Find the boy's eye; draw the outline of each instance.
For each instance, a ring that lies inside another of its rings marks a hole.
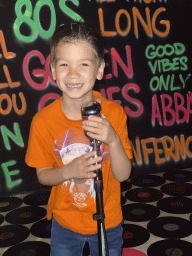
[[[61,63],[60,66],[67,66],[67,64],[65,63]]]
[[[86,63],[82,63],[81,66],[88,66],[88,64]]]

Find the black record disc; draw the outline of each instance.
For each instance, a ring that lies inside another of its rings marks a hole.
[[[156,187],[161,185],[165,183],[166,182],[165,178],[161,177],[157,175],[144,175],[136,177],[135,177],[131,179],[131,184],[136,185],[134,186],[145,187]]]
[[[48,243],[37,241],[32,241],[30,242],[26,242],[18,244],[14,246],[13,246],[6,251],[3,255],[4,256],[14,256],[12,255],[19,256],[50,256],[50,246]]]
[[[130,182],[126,181],[122,182],[121,183],[121,192],[123,192],[129,190],[132,186]]]
[[[159,190],[151,188],[135,188],[137,189],[132,189],[124,194],[126,195],[125,196],[128,200],[136,202],[153,202],[158,200],[162,198],[163,197],[163,193]]]
[[[164,185],[161,187],[161,191],[166,194],[174,196],[191,196],[192,194],[192,184],[187,183],[183,182],[184,183],[180,182],[172,182],[174,183],[169,183]]]
[[[6,212],[14,209],[19,207],[22,203],[23,202],[22,199],[21,199],[17,197],[1,197],[0,200],[0,212]]]
[[[31,234],[37,237],[44,238],[50,238],[51,236],[51,230],[52,224],[52,220],[50,221],[46,220],[48,219],[44,219],[42,220],[41,220],[33,224],[30,230]]]
[[[182,218],[176,217],[162,217],[158,218],[149,222],[147,226],[148,231],[156,236],[164,238],[181,238],[186,237],[192,234],[192,223],[188,220]]]
[[[186,241],[174,239],[168,239],[164,240],[158,241],[150,245],[147,251],[147,255],[150,256],[159,255],[164,256],[189,256],[191,255],[192,247],[192,243]],[[157,253],[158,251],[158,254]]]
[[[177,214],[183,214],[192,213],[192,199],[185,197],[167,197],[162,199],[157,202],[157,207],[161,210],[165,212]]]
[[[13,224],[26,224],[34,222],[39,220],[46,216],[46,209],[42,208],[43,207],[32,206],[28,206],[26,207],[22,207],[14,210],[9,213],[5,216],[5,220],[10,223]]]
[[[1,225],[4,221],[4,216],[0,214],[0,223]]]
[[[163,177],[168,180],[178,182],[187,182],[192,181],[192,173],[191,171],[183,170],[177,170],[175,171],[169,171],[163,174]]]
[[[132,204],[128,204],[122,207],[123,217],[124,220],[132,221],[136,222],[140,222],[147,221],[151,220],[159,216],[160,212],[160,210],[156,207],[152,205],[141,203],[134,203]]]
[[[24,226],[20,225],[8,225],[4,226],[1,226],[0,229],[0,247],[9,247],[18,243],[20,243],[26,239],[29,235],[29,233],[30,233],[28,228]],[[12,255],[17,255],[15,254],[14,254]]]
[[[47,205],[50,194],[50,191],[37,191],[39,192],[32,193],[24,197],[23,202],[28,205],[37,205],[35,206],[43,205]]]
[[[138,225],[130,224],[122,224],[123,230],[123,243],[122,248],[124,248],[135,247],[143,244],[147,241],[149,240],[150,234],[148,230]]]
[[[126,202],[126,198],[125,197],[121,195],[121,205],[124,205]]]

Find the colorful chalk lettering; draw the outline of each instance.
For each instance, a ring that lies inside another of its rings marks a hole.
[[[103,8],[99,8],[98,10],[98,14],[101,33],[104,37],[113,37],[119,35],[123,36],[127,36],[130,32],[132,25],[132,21],[133,23],[134,33],[134,34],[137,39],[139,38],[138,23],[139,22],[144,30],[144,31],[148,37],[152,38],[154,33],[156,36],[161,37],[165,37],[169,34],[170,30],[170,24],[169,20],[160,20],[159,23],[165,27],[164,31],[160,31],[157,27],[156,24],[159,19],[159,15],[166,11],[166,8],[162,7],[158,8],[153,14],[151,14],[151,10],[147,7],[148,8],[145,8],[146,23],[140,12],[137,7],[133,7],[132,10],[132,14],[133,22],[130,13],[127,10],[123,9],[118,10],[115,17],[115,30],[109,31],[105,30],[105,19],[104,21],[105,14]],[[126,17],[127,21],[127,27],[123,30],[121,29],[120,24],[120,19],[123,14]]]
[[[13,124],[14,133],[9,130],[5,125],[3,125],[0,127],[1,131],[4,144],[5,148],[10,151],[11,150],[11,146],[8,138],[10,138],[13,142],[14,140],[14,143],[18,145],[18,146],[23,148],[24,146],[24,144],[21,133],[18,122]]]
[[[149,83],[149,87],[152,92],[161,91],[172,91],[181,90],[186,87],[186,82],[191,75],[192,74],[188,74],[184,80],[184,75],[180,74],[172,74],[170,75],[161,75],[160,77],[156,76],[152,77]]]
[[[68,16],[74,20],[76,21],[80,21],[84,22],[84,20],[80,15],[76,13],[68,7],[67,7],[66,3],[68,0],[60,0],[59,3],[60,8],[64,13],[64,14]],[[79,0],[69,0],[75,4],[78,8],[79,4]]]
[[[1,164],[1,167],[3,171],[5,178],[6,183],[6,187],[10,190],[18,186],[22,183],[22,179],[20,179],[12,180],[12,176],[16,176],[20,174],[20,171],[18,170],[9,170],[9,166],[10,167],[14,166],[17,162],[15,160],[11,160],[7,162]]]
[[[4,36],[2,30],[0,30],[0,43],[2,50],[4,58],[9,59],[11,59],[15,57],[16,55],[16,54],[12,52],[8,52],[7,49]],[[0,54],[0,59],[2,56],[2,54]]]
[[[7,94],[3,93],[4,94],[0,94],[0,114],[3,115],[9,115],[13,108],[15,112],[15,113],[19,115],[23,115],[26,112],[27,106],[26,100],[24,95],[23,92],[21,92],[18,94],[21,102],[21,107],[19,110],[16,98],[19,98],[15,96],[17,95],[16,94],[12,94],[11,96]],[[6,103],[6,107],[3,108],[3,101],[7,102]]]
[[[23,73],[25,78],[28,83],[33,89],[40,90],[44,90],[49,84],[49,82],[54,85],[55,85],[55,82],[52,77],[49,66],[50,60],[50,54],[45,60],[45,58],[42,53],[36,50],[33,50],[26,55],[23,61]],[[38,83],[34,81],[33,80],[30,74],[29,69],[29,63],[32,57],[33,58],[35,57],[39,58],[40,61],[42,65],[44,65],[45,68],[41,69],[36,69],[32,71],[32,74],[37,77],[40,76],[44,77],[44,79],[42,83]]]
[[[20,82],[19,81],[15,82],[12,82],[12,80],[7,66],[5,65],[3,65],[3,69],[7,80],[7,83],[0,83],[0,89],[3,88],[10,86],[8,87],[12,88],[14,87],[18,87],[20,86]]]
[[[186,139],[182,133],[179,140],[179,136],[177,134],[172,140],[172,138],[168,136],[164,136],[161,138],[149,138],[141,140],[138,136],[136,137],[135,142],[135,146],[133,142],[132,144],[133,152],[137,165],[141,166],[142,165],[149,165],[150,163],[149,159],[149,155],[153,158],[156,164],[159,165],[163,164],[172,160],[176,162],[183,160],[181,161],[183,161],[187,158],[192,158],[192,153],[190,149],[190,146],[192,142],[192,136],[187,137]]]
[[[37,39],[38,35],[45,39],[46,39],[50,38],[53,34],[55,30],[56,24],[56,14],[54,5],[52,0],[38,0],[36,4],[35,3],[34,12],[33,9],[32,4],[30,0],[17,0],[16,4],[15,5],[15,12],[17,17],[15,20],[13,28],[16,37],[23,42],[28,43],[33,42]],[[51,15],[50,23],[50,27],[46,30],[42,27],[40,19],[40,15],[42,7],[45,6],[45,5],[49,7]],[[59,5],[60,9],[64,12],[64,14],[70,17],[75,20],[80,21],[84,21],[83,18],[76,13],[68,7],[67,8],[66,1],[68,0],[60,0]],[[21,26],[23,23],[27,25],[29,27],[30,31],[30,35],[26,35],[22,34],[20,30]],[[79,0],[70,0],[77,6],[79,6]],[[25,11],[23,13],[23,7],[25,7]]]
[[[192,96],[191,92],[188,92],[185,99],[183,95],[179,93],[174,93],[173,98],[170,95],[166,94],[162,94],[160,95],[160,99],[158,102],[158,97],[155,93],[152,98],[152,106],[151,123],[154,128],[155,124],[155,120],[161,127],[162,125],[167,126],[171,126],[175,124],[188,123],[189,123],[190,117],[192,113],[191,104],[192,106]],[[158,104],[160,100],[161,104]]]

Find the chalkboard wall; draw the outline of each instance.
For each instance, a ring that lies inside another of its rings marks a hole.
[[[106,66],[104,79],[96,85],[96,90],[100,91],[105,97],[122,105],[127,113],[129,136],[132,143],[135,161],[133,165],[132,175],[137,175],[167,171],[173,171],[179,168],[192,167],[192,130],[191,126],[192,102],[191,84],[192,54],[191,26],[192,22],[192,0],[76,0],[0,0],[0,195],[6,195],[43,188],[38,183],[34,169],[27,166],[24,161],[28,140],[30,125],[33,116],[42,108],[61,96],[60,92],[52,78],[49,66],[50,57],[49,48],[49,40],[57,26],[75,20],[83,20],[100,30],[106,42]]]

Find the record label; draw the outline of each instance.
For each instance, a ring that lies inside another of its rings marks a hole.
[[[175,171],[169,171],[163,174],[163,177],[168,180],[178,182],[187,182],[192,181],[192,173],[191,171],[183,170],[177,170]]]
[[[192,213],[192,199],[185,197],[167,197],[162,199],[157,202],[157,207],[161,210],[165,212],[177,214],[183,214]]]
[[[30,233],[28,228],[24,226],[18,225],[7,225],[5,226],[1,226],[0,229],[0,247],[8,247],[14,245],[23,241],[29,236],[29,232]]]
[[[7,214],[5,218],[6,221],[12,224],[28,224],[39,220],[46,216],[46,209],[42,208],[43,207],[32,206],[28,206],[26,207],[22,207],[14,210]]]
[[[172,182],[174,183],[169,183],[164,185],[161,187],[161,191],[166,194],[174,196],[191,196],[192,194],[192,184],[187,183],[183,182],[184,183],[178,182]]]
[[[137,222],[148,221],[154,219],[158,217],[160,213],[160,210],[156,207],[152,205],[141,203],[134,203],[132,204],[128,204],[122,207],[123,217],[124,220],[132,221]]]
[[[50,256],[50,246],[48,243],[37,241],[32,241],[30,242],[26,242],[15,245],[8,249],[3,255],[4,256],[11,256],[15,255],[22,256]]]
[[[156,187],[161,185],[165,183],[166,182],[165,178],[161,177],[157,175],[144,175],[136,177],[135,177],[131,179],[131,184],[136,185],[134,186],[145,187]]]
[[[28,195],[25,198],[24,196],[23,202],[28,205],[33,205],[38,206],[43,205],[47,205],[50,194],[50,191],[37,191],[39,192],[32,193]]]
[[[159,190],[151,188],[135,188],[137,189],[132,189],[125,193],[125,196],[128,200],[138,202],[153,202],[158,200],[162,198],[163,197],[163,193]]]
[[[161,217],[154,220],[153,220],[148,223],[147,228],[149,231],[151,233],[156,236],[164,238],[181,238],[186,237],[192,234],[192,223],[188,220],[182,218],[176,217]]]
[[[189,256],[192,250],[192,243],[186,241],[174,239],[166,239],[168,240],[163,240],[156,242],[149,246],[147,253],[148,256],[152,256],[157,255],[157,251],[158,253],[158,255],[165,256]]]
[[[14,209],[19,207],[22,203],[23,202],[22,199],[21,199],[17,197],[1,197],[0,200],[0,212],[5,212],[10,211]]]
[[[150,235],[148,230],[138,225],[130,224],[122,224],[123,230],[123,243],[122,248],[124,248],[135,247],[145,243],[149,239]]]
[[[52,224],[52,220],[50,221],[46,220],[48,219],[45,219],[41,220],[33,224],[30,230],[31,234],[32,234],[37,237],[44,238],[50,238],[51,236],[51,230]]]

